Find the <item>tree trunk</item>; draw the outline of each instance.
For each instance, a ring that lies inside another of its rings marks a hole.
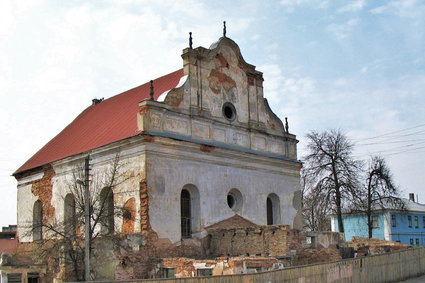
[[[371,184],[374,172],[373,170],[370,177],[369,175],[368,181],[367,194],[367,208],[366,212],[367,216],[368,237],[371,238],[372,238],[373,225],[372,220],[372,191]]]
[[[342,216],[341,199],[341,195],[339,189],[340,188],[336,188],[336,193],[335,191],[336,197],[336,206],[337,214],[338,224],[338,228],[339,232],[344,233],[344,229]]]

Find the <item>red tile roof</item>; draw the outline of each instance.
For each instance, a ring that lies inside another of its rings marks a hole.
[[[134,136],[140,133],[137,127],[137,113],[139,109],[138,103],[144,99],[149,98],[150,88],[150,83],[146,83],[105,100],[86,109],[55,137],[43,147],[18,169],[16,170],[15,174],[31,169],[77,154]],[[183,69],[179,70],[154,80],[155,99],[164,92],[176,87],[181,77],[183,77]]]

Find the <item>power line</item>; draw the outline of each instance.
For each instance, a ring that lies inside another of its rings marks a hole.
[[[375,139],[387,136],[393,134],[405,131],[407,131],[409,130],[418,128],[423,127],[425,126],[425,124],[421,124],[419,125],[399,130],[387,133],[372,137],[363,139],[364,140],[368,140]]]
[[[376,155],[389,156],[407,153],[422,152],[421,149],[425,148],[425,147],[421,146],[425,143],[425,138],[422,136],[425,135],[425,129],[421,128],[425,126],[425,124],[420,124],[415,126],[394,131],[375,136],[368,138],[361,139],[357,139],[354,143],[356,147],[361,147],[364,152],[367,148],[371,148],[369,152],[361,155]],[[389,145],[395,145],[395,146],[388,148]]]
[[[359,143],[354,144],[357,146],[361,146],[378,145],[386,144],[401,143],[410,142],[421,141],[425,141],[425,139],[409,139],[411,140],[394,141],[384,141],[380,142],[364,143],[365,144]]]

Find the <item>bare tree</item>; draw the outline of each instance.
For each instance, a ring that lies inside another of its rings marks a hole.
[[[122,172],[119,154],[118,153],[105,170],[91,172],[89,183],[84,179],[86,167],[82,166],[78,166],[74,169],[72,180],[68,182],[67,194],[63,198],[65,210],[63,219],[57,220],[44,220],[33,224],[32,233],[43,230],[43,238],[35,242],[39,246],[35,250],[38,258],[43,259],[49,258],[54,254],[58,255],[60,259],[65,265],[67,274],[71,279],[79,281],[84,280],[85,268],[85,257],[86,237],[89,237],[90,255],[93,250],[92,244],[98,237],[114,237],[115,227],[114,218],[126,215],[123,208],[116,205],[113,198],[113,189],[120,184],[129,178]],[[88,201],[90,225],[88,232],[84,231],[85,223],[86,201]],[[86,184],[89,186],[90,195],[88,199],[86,198],[85,189]]]
[[[344,232],[344,229],[342,216],[343,206],[350,202],[353,197],[359,193],[359,174],[362,166],[361,162],[353,158],[353,143],[339,130],[330,130],[319,133],[314,131],[307,134],[308,143],[307,146],[308,153],[304,158],[304,167],[315,189],[315,193],[316,197],[323,198],[324,203],[330,207],[337,216],[339,232]]]
[[[302,209],[304,224],[304,229],[308,231],[330,231],[330,222],[331,206],[328,199],[324,195],[325,192],[319,187],[311,181],[310,176],[306,172],[304,167],[301,172],[302,203]]]
[[[374,156],[370,159],[367,171],[365,173],[365,180],[362,194],[358,195],[352,211],[359,213],[366,214],[367,218],[368,237],[372,239],[372,234],[374,227],[374,223],[372,215],[375,210],[383,210],[390,209],[405,210],[405,205],[401,198],[399,197],[400,193],[399,189],[395,185],[390,170],[384,158],[378,156]]]

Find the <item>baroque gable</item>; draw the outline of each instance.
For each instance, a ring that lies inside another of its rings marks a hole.
[[[252,65],[245,62],[238,46],[234,41],[226,37],[222,37],[208,49],[201,47],[193,49],[189,48],[183,49],[184,75],[181,81],[181,86],[161,95],[159,101],[145,100],[139,104],[138,122],[139,130],[148,134],[169,136],[185,140],[193,141],[209,145],[241,150],[245,152],[262,153],[281,158],[296,160],[296,137],[288,132],[282,122],[271,110],[263,94],[263,75]]]

